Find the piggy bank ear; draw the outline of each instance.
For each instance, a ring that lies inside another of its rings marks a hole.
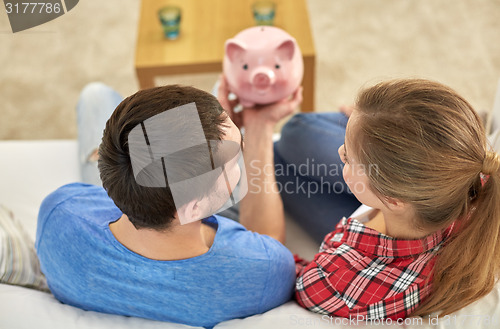
[[[244,44],[237,40],[231,39],[226,41],[225,46],[225,52],[231,62],[232,62],[243,57],[244,53],[246,52],[246,48]]]
[[[295,43],[290,39],[281,43],[277,48],[277,53],[278,57],[282,60],[291,60],[293,57],[295,50]]]

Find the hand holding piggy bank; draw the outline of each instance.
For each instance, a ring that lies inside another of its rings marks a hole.
[[[225,44],[225,54],[223,62],[223,72],[231,92],[238,96],[240,103],[243,107],[252,107],[256,104],[270,104],[289,97],[300,85],[303,77],[303,61],[301,52],[294,38],[284,31],[278,28],[269,26],[259,26],[246,29],[237,34],[234,38],[227,40]]]

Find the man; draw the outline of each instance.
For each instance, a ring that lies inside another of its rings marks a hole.
[[[286,302],[292,295],[295,277],[294,261],[291,254],[279,241],[284,242],[284,223],[283,208],[273,175],[266,176],[262,169],[273,165],[272,136],[273,128],[279,119],[291,113],[301,100],[300,92],[295,93],[293,99],[260,109],[245,109],[242,122],[246,129],[244,155],[249,175],[261,189],[251,189],[241,203],[240,223],[206,212],[222,206],[229,196],[232,201],[236,183],[242,173],[232,157],[222,153],[224,143],[243,145],[242,135],[213,95],[190,87],[165,86],[140,91],[122,101],[107,121],[98,154],[100,174],[104,188],[77,183],[61,187],[44,200],[39,213],[36,246],[42,269],[52,292],[62,302],[88,310],[210,327],[222,321],[263,312]],[[110,88],[97,84],[84,90],[78,111],[84,110],[86,101],[92,105],[95,117],[100,116],[99,104],[112,104],[109,99],[117,96]],[[176,144],[199,138],[198,122],[208,143],[204,147],[201,141],[180,147]],[[197,112],[194,126],[184,116],[184,105]],[[88,171],[95,154],[88,154],[83,170]],[[208,173],[215,173],[217,168],[222,168],[217,175],[205,179]],[[161,116],[167,125],[157,124]],[[168,116],[170,110],[181,116]],[[212,165],[208,169],[198,162]],[[80,126],[80,133],[88,128]],[[190,133],[197,138],[186,138]],[[193,184],[191,179],[204,185]],[[79,113],[80,120],[86,113]]]

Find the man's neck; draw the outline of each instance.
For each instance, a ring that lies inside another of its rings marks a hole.
[[[195,257],[206,253],[210,248],[213,242],[215,235],[215,229],[198,221],[183,225],[175,225],[164,231],[160,231],[149,229],[136,229],[130,221],[128,217],[124,214],[121,218],[114,222],[109,224],[110,230],[118,241],[128,249],[144,257],[156,260],[177,260]]]

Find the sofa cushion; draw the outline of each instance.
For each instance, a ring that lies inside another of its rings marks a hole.
[[[46,280],[40,270],[40,265],[34,249],[34,242],[24,230],[20,222],[14,217],[13,213],[4,206],[0,205],[0,282],[14,285],[18,285],[48,291]]]

